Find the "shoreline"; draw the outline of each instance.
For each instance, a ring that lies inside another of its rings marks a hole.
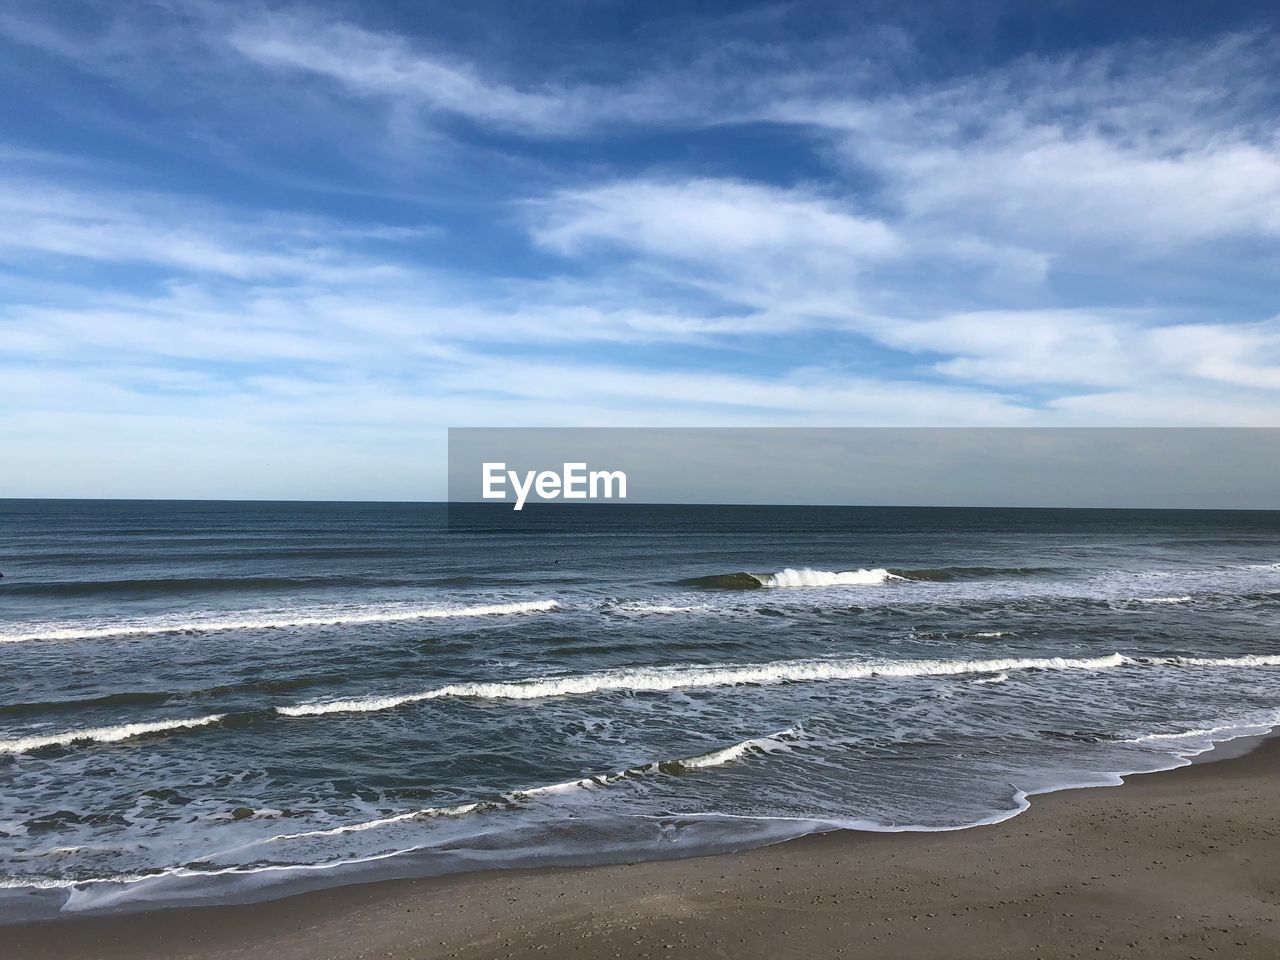
[[[1029,810],[1000,822],[942,833],[829,831],[737,853],[603,866],[522,868],[340,886],[266,901],[102,914],[5,925],[3,929],[14,959],[179,957],[431,957],[490,958],[550,951],[552,956],[617,957],[669,955],[697,950],[732,957],[840,956],[939,957],[1201,956],[1217,949],[1244,958],[1280,956],[1280,826],[1280,799],[1272,788],[1280,774],[1280,738],[1243,737],[1224,742],[1172,770],[1128,776],[1119,790],[1084,787],[1036,795]]]
[[[1015,792],[1016,807],[976,821],[952,826],[882,826],[835,820],[745,818],[759,828],[755,834],[658,855],[648,848],[636,848],[629,857],[616,850],[599,860],[578,854],[519,857],[503,862],[432,871],[414,868],[414,849],[348,862],[313,873],[307,867],[281,868],[286,876],[253,888],[222,886],[227,875],[250,877],[254,872],[225,871],[185,876],[195,884],[186,896],[173,889],[161,896],[124,896],[107,903],[65,911],[38,909],[16,916],[5,916],[6,902],[0,898],[0,930],[16,926],[152,913],[164,910],[241,906],[275,901],[347,887],[402,881],[425,881],[526,870],[572,870],[599,867],[683,861],[747,852],[819,835],[838,834],[880,834],[955,833],[995,826],[1027,813],[1034,798],[1072,791],[1124,786],[1130,778],[1168,772],[1193,764],[1214,762],[1245,755],[1273,737],[1280,738],[1274,727],[1240,723],[1235,729],[1256,729],[1263,732],[1241,734],[1193,751],[1167,754],[1168,765],[1092,774],[1087,779]],[[725,815],[687,814],[686,819],[713,821]],[[36,898],[47,892],[29,888]]]

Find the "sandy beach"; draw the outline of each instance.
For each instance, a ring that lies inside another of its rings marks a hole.
[[[1280,741],[1269,739],[1247,754],[1130,779],[1123,787],[1076,790],[1036,798],[1030,811],[1005,823],[956,832],[928,834],[827,834],[736,854],[679,861],[573,869],[526,870],[352,886],[264,903],[94,917],[3,928],[10,960],[94,958],[475,958],[535,956],[598,958],[697,956],[754,958],[815,957],[957,958],[1032,957],[1272,958],[1280,954],[1280,868]]]

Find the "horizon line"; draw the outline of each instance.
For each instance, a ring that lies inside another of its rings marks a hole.
[[[555,507],[568,511],[585,507],[723,507],[768,508],[982,510],[1106,510],[1168,512],[1236,512],[1279,513],[1280,507],[1232,506],[1164,506],[1088,505],[932,504],[703,502],[660,502],[615,500],[576,503],[529,501],[526,506]],[[485,506],[497,509],[510,506],[510,501],[460,501],[438,500],[229,498],[154,497],[0,497],[0,503],[135,503],[210,504],[302,504],[325,505],[452,506]]]

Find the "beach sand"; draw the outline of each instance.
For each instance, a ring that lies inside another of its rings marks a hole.
[[[837,833],[814,836],[739,854],[618,866],[497,872],[415,881],[388,881],[310,893],[253,905],[188,908],[0,927],[0,954],[9,960],[32,958],[252,958],[256,960],[315,958],[677,957],[812,958],[1163,958],[1276,958],[1280,951],[1280,743],[1273,738],[1243,756],[1132,778],[1124,787],[1075,790],[1034,798],[1031,811],[1001,824],[957,832],[924,834]]]

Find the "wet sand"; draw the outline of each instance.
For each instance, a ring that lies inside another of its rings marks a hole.
[[[304,894],[268,903],[169,910],[0,927],[0,953],[9,960],[232,958],[286,960],[325,958],[613,958],[658,957],[806,958],[835,957],[957,960],[1002,958],[1276,958],[1280,954],[1280,742],[1272,739],[1243,756],[1132,778],[1124,787],[1077,790],[1034,798],[1031,811],[999,825],[935,834],[833,833],[739,854],[622,866],[495,872],[417,881],[390,881]]]

